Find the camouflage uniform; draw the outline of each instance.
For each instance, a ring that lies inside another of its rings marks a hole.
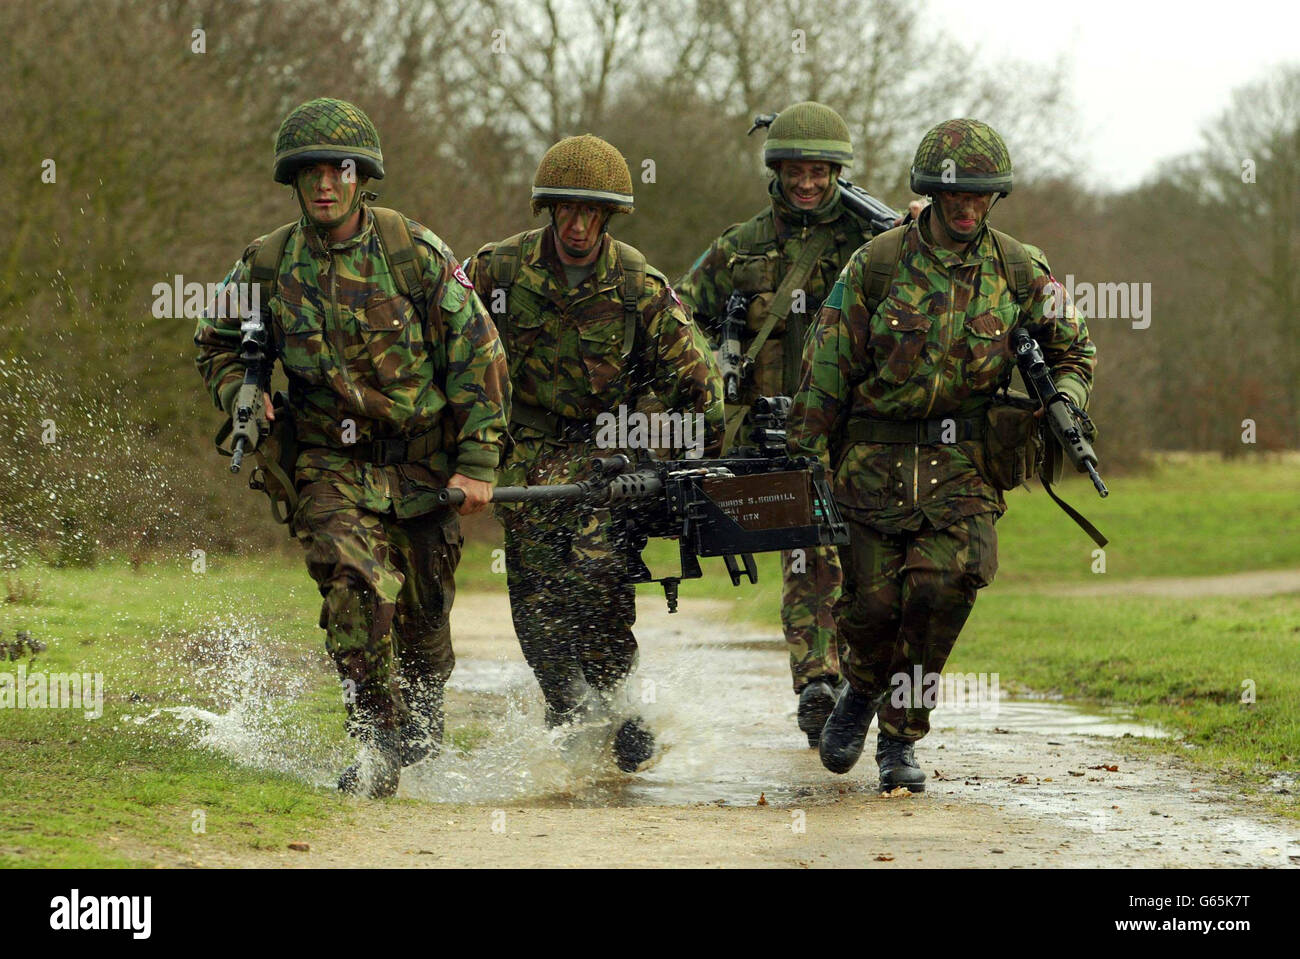
[[[637,303],[640,327],[631,359],[621,356],[624,336],[623,267],[616,243],[606,234],[592,273],[571,291],[556,249],[551,227],[524,233],[519,241],[519,269],[507,297],[495,289],[489,263],[496,244],[485,245],[467,264],[467,272],[484,302],[505,306],[496,318],[508,354],[515,407],[539,410],[564,418],[565,435],[557,436],[514,419],[510,428],[514,445],[501,472],[501,485],[563,483],[585,478],[589,460],[619,451],[597,448],[591,426],[601,412],[635,411],[637,396],[649,387],[669,410],[704,415],[707,443],[717,444],[722,426],[721,382],[711,352],[662,274],[647,268],[644,291]],[[607,509],[587,513],[572,508],[528,509],[500,504],[495,507],[506,531],[506,567],[514,625],[525,657],[538,677],[553,722],[582,703],[586,686],[608,694],[635,664],[635,594],[616,551]]]
[[[796,303],[789,316],[780,318],[755,359],[750,378],[744,383],[740,406],[749,406],[758,396],[793,395],[797,388],[805,330],[851,254],[871,237],[870,223],[844,207],[833,179],[827,200],[809,212],[796,208],[784,196],[777,178],[769,182],[770,206],[745,223],[733,225],[709,246],[676,285],[683,302],[693,310],[696,320],[716,342],[728,298],[734,290],[755,296],[750,302],[747,335],[740,346],[746,350],[763,325],[767,305],[808,244],[829,231],[830,243],[822,250],[806,285],[803,309]],[[794,692],[799,693],[808,683],[824,678],[833,684],[839,680],[840,664],[832,608],[840,593],[841,569],[834,549],[804,549],[802,569],[789,551],[782,551],[782,621],[789,652]],[[796,104],[782,115],[790,115],[804,105]],[[822,159],[823,153],[813,152],[811,158]]]
[[[269,309],[274,349],[289,380],[289,400],[301,449],[294,474],[300,498],[290,523],[306,551],[307,568],[324,598],[320,618],[328,650],[348,691],[349,730],[365,738],[403,726],[414,708],[441,711],[441,688],[454,665],[448,621],[462,541],[457,515],[437,505],[437,493],[455,473],[491,483],[506,434],[509,393],[505,357],[493,323],[445,244],[427,228],[407,219],[426,292],[427,318],[423,324],[411,300],[400,294],[371,210],[361,203],[362,227],[352,238],[331,244],[304,216],[290,232]],[[238,319],[203,317],[197,327],[198,367],[217,406],[228,413],[243,375]],[[366,454],[376,441],[416,439],[432,441],[432,453],[419,461],[385,464]],[[224,282],[248,283],[262,236],[248,247]]]
[[[1091,387],[1094,352],[1083,318],[1055,298],[1064,295],[1041,251],[1026,245],[1032,264],[1032,283],[1023,310],[1012,293],[1005,268],[985,225],[963,255],[933,244],[930,231],[932,205],[907,229],[893,284],[873,315],[866,308],[868,246],[851,256],[808,339],[801,387],[788,420],[791,452],[833,458],[834,492],[850,524],[851,544],[840,548],[846,587],[834,614],[846,650],[846,673],[853,690],[870,697],[889,691],[894,675],[939,674],[981,588],[991,582],[997,569],[995,521],[1007,509],[1002,494],[986,478],[985,452],[976,429],[995,391],[1007,384],[1016,363],[1009,343],[1012,328],[1023,325],[1041,345],[1058,385],[1084,407]],[[853,436],[855,422],[868,418],[906,424],[951,418],[959,434],[956,443],[933,442],[928,434],[911,443],[866,441]],[[887,700],[877,713],[882,734],[914,741],[929,732],[929,710],[915,702],[902,709]]]

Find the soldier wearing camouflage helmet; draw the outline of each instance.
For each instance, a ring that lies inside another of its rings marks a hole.
[[[697,322],[716,337],[729,298],[734,290],[748,296],[747,333],[740,346],[755,357],[740,403],[728,408],[728,445],[734,445],[745,409],[760,395],[793,395],[797,386],[805,329],[851,254],[872,235],[871,224],[844,206],[836,182],[843,168],[852,164],[853,150],[848,126],[835,110],[812,101],[794,104],[778,114],[768,130],[762,157],[775,176],[769,184],[770,205],[748,221],[728,228],[698,259],[676,286],[684,302],[693,310]],[[782,553],[783,588],[782,621],[788,647],[794,691],[798,698],[798,724],[814,749],[834,701],[834,688],[840,681],[840,666],[832,607],[840,592],[841,571],[833,549],[811,549]]]
[[[363,110],[345,101],[323,98],[306,102],[287,115],[276,137],[274,179],[293,188],[302,216],[251,243],[224,282],[258,287],[272,345],[290,384],[286,406],[266,402],[266,418],[292,416],[300,452],[286,466],[296,503],[288,522],[306,551],[307,567],[324,599],[319,621],[344,687],[349,731],[363,743],[362,758],[340,776],[339,789],[376,797],[395,793],[402,768],[438,751],[443,733],[443,688],[454,664],[448,620],[462,541],[457,514],[437,505],[438,490],[449,485],[467,491],[463,514],[486,507],[507,431],[509,391],[504,354],[494,325],[447,246],[429,229],[391,210],[368,206],[365,185],[386,175],[378,134]],[[229,414],[243,375],[239,318],[207,314],[197,323],[198,367],[217,406]]]
[[[1006,509],[1002,491],[1024,480],[1014,467],[1022,449],[1001,442],[1008,411],[1023,424],[1028,414],[1003,397],[1016,363],[1009,341],[1013,330],[1022,327],[1041,345],[1057,385],[1083,409],[1090,394],[1095,351],[1082,316],[1077,315],[1041,251],[987,225],[991,205],[1012,191],[1013,172],[1008,149],[995,131],[977,120],[961,119],[943,122],[924,135],[912,168],[912,189],[934,199],[915,223],[883,232],[850,258],[818,317],[807,342],[801,382],[788,423],[791,451],[825,458],[833,472],[835,495],[850,524],[850,545],[839,548],[846,580],[835,618],[846,649],[846,686],[823,730],[820,756],[827,769],[845,774],[860,757],[873,716],[880,721],[876,755],[882,788],[924,789],[924,775],[915,760],[913,744],[928,732],[933,688],[980,589],[992,581],[997,568],[996,520]]]
[[[636,413],[638,397],[651,390],[668,410],[704,420],[701,452],[717,452],[723,424],[720,376],[707,343],[665,278],[636,249],[608,235],[611,216],[632,213],[634,201],[630,172],[619,150],[597,136],[585,135],[565,138],[548,149],[538,167],[532,192],[532,213],[549,212],[550,224],[483,247],[466,265],[475,287],[492,312],[505,344],[514,396],[511,412],[512,449],[503,467],[501,484],[567,483],[585,478],[591,458],[621,451],[601,444],[595,422],[602,413]],[[545,697],[548,723],[554,726],[607,713],[635,661],[635,595],[616,547],[607,509],[588,514],[568,507],[541,512],[500,505],[496,508],[505,528],[508,587],[516,634]],[[653,736],[637,716],[620,717],[613,748],[619,767],[630,771],[653,754]]]

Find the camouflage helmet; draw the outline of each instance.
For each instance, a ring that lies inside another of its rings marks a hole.
[[[1013,184],[1012,160],[1003,139],[988,125],[973,119],[952,119],[939,124],[926,133],[917,150],[911,170],[911,188],[914,193],[927,196],[940,191],[1010,194]]]
[[[383,160],[378,133],[367,115],[358,107],[348,102],[331,98],[317,98],[302,104],[290,112],[279,127],[275,147],[274,179],[280,183],[292,183],[299,169],[320,162],[353,159],[360,175],[376,179],[384,178]]]
[[[616,148],[604,140],[591,134],[564,138],[548,149],[538,166],[532,190],[532,210],[535,216],[544,208],[563,202],[585,203],[612,207],[614,212],[629,213],[633,211],[633,191],[631,175],[625,159]]]
[[[847,124],[835,110],[817,102],[807,101],[794,104],[779,113],[770,125],[764,147],[764,163],[771,168],[781,160],[821,160],[844,166],[850,165],[853,158],[851,139]]]

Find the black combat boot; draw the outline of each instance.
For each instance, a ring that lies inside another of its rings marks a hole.
[[[340,792],[372,798],[387,798],[395,794],[399,784],[402,765],[401,733],[394,729],[381,729],[365,735],[362,755],[340,775],[338,785]]]
[[[846,683],[820,735],[819,754],[823,766],[830,771],[841,774],[849,772],[858,760],[863,750],[866,736],[874,716],[887,693],[874,696],[867,696]]]
[[[652,757],[654,749],[654,737],[639,716],[624,721],[615,735],[613,749],[617,765],[623,772],[634,772],[641,763]]]
[[[818,748],[822,730],[836,703],[836,691],[832,682],[825,678],[818,678],[809,682],[799,694],[797,720],[799,728],[807,735],[809,748]]]
[[[440,678],[423,678],[412,683],[407,697],[410,719],[402,728],[401,749],[401,762],[403,767],[413,765],[430,756],[436,759],[441,750],[444,730],[444,681]]]
[[[881,791],[888,791],[903,785],[912,792],[924,792],[925,775],[915,760],[913,741],[892,737],[882,731],[878,733],[876,759],[879,769]]]

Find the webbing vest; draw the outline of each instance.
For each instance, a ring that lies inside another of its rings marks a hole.
[[[864,300],[869,318],[873,316],[890,291],[901,258],[904,236],[908,226],[904,225],[885,231],[873,238],[867,252],[867,286]],[[1029,303],[1033,276],[1030,258],[1022,243],[1008,234],[988,226],[997,256],[1007,276],[1008,284],[1019,307],[1023,311]],[[1106,538],[1084,517],[1056,494],[1052,487],[1052,477],[1059,475],[1064,453],[1049,430],[1044,437],[1047,450],[1044,468],[1040,471],[1039,478],[1050,498],[1101,547],[1106,545]],[[857,426],[851,421],[848,426],[851,440],[856,429],[859,442],[881,427],[868,420]],[[1010,375],[1008,371],[1007,379],[1001,387],[1004,391],[1009,387]],[[920,421],[923,428],[933,421]],[[912,428],[912,424],[902,424],[906,428]]]
[[[423,325],[428,318],[428,295],[414,242],[406,217],[397,211],[381,207],[368,207],[373,215],[380,244],[393,275],[399,293],[411,300]],[[281,265],[291,232],[299,221],[294,221],[278,228],[270,234],[255,253],[251,268],[251,279],[261,285],[262,302],[269,305],[276,292]]]
[[[641,325],[639,303],[645,292],[647,265],[645,256],[634,247],[610,237],[616,252],[616,258],[623,271],[620,294],[624,310],[624,332],[620,353],[627,365],[628,381],[635,391],[641,380],[636,371],[640,361]],[[523,244],[543,233],[543,229],[517,233],[493,246],[487,269],[493,286],[492,299],[508,302],[509,294],[519,274]],[[552,412],[516,401],[511,404],[511,419],[555,437],[561,435],[566,427],[565,419]],[[509,370],[512,380],[517,379],[526,354],[514,349],[514,337],[502,329],[503,339],[506,345]]]
[[[904,237],[909,225],[904,225],[889,229],[872,238],[867,254],[867,287],[864,301],[869,316],[873,315],[889,293],[901,258]],[[1007,274],[1009,287],[1022,311],[1029,302],[1032,282],[1032,268],[1028,253],[1021,242],[1005,233],[988,226],[998,258]]]
[[[369,207],[373,215],[378,239],[399,293],[411,300],[421,323],[431,361],[440,369],[442,352],[433,348],[428,332],[429,296],[412,234],[403,214],[389,208]],[[281,267],[293,229],[300,222],[296,220],[279,227],[267,236],[254,255],[250,270],[251,279],[259,284],[262,307],[267,310],[277,291]],[[250,452],[259,469],[272,476],[283,489],[286,506],[282,512],[275,496],[271,502],[272,517],[279,523],[286,523],[297,506],[296,486],[290,475],[292,463],[280,462],[280,457],[264,455],[260,446]],[[432,444],[434,431],[429,432],[405,445],[406,457],[413,459],[423,458],[434,451]],[[283,394],[276,394],[277,425],[282,429],[291,430],[291,411]],[[222,445],[232,426],[228,419],[214,439],[219,452],[224,452]],[[251,484],[256,489],[258,480],[255,475]]]

